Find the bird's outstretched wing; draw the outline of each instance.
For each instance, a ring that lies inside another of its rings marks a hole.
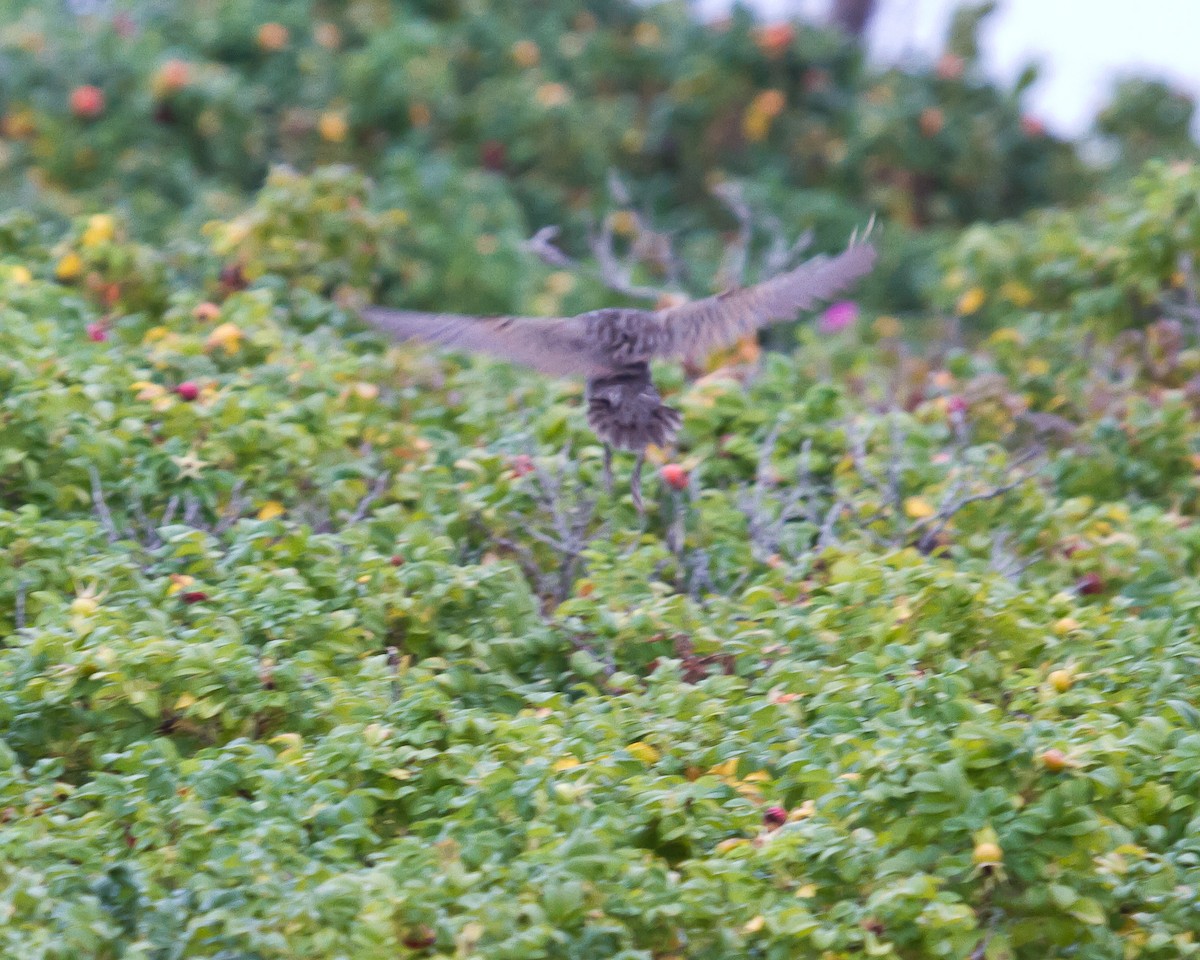
[[[577,318],[483,317],[452,314],[416,312],[372,307],[361,312],[364,319],[380,330],[399,339],[419,339],[448,349],[487,353],[499,358],[528,366],[554,376],[592,376],[605,373],[611,368],[585,334],[584,324]]]
[[[875,247],[864,240],[852,243],[841,253],[831,257],[822,255],[808,260],[794,269],[756,285],[658,311],[652,315],[654,355],[665,358],[697,357],[729,344],[772,323],[793,319],[800,313],[846,289],[872,269],[876,259]]]

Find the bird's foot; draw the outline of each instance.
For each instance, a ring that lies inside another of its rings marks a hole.
[[[603,457],[603,476],[606,491],[611,494],[614,486],[612,465],[613,459],[612,449],[610,445],[605,442]]]

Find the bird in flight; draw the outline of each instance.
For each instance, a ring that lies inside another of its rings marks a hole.
[[[771,324],[792,319],[851,286],[874,266],[876,252],[865,236],[860,240],[853,237],[844,252],[833,256],[818,256],[763,282],[681,305],[654,310],[622,307],[603,308],[571,317],[549,318],[504,316],[486,317],[396,310],[379,307],[367,307],[362,314],[371,325],[398,339],[418,339],[452,350],[486,353],[555,376],[586,378],[587,423],[604,444],[605,479],[611,485],[612,448],[629,450],[638,454],[630,481],[634,504],[641,513],[640,475],[647,445],[669,445],[681,425],[681,413],[663,403],[650,375],[652,359],[677,360],[700,357]]]

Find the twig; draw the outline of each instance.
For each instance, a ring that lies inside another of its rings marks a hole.
[[[15,629],[18,631],[24,630],[26,623],[26,593],[28,584],[24,577],[18,578],[15,600],[15,611],[14,615],[15,623]]]
[[[815,547],[818,552],[828,546],[836,542],[833,531],[835,522],[848,504],[838,498],[832,505],[826,515],[819,532]]]
[[[595,514],[597,502],[594,498],[582,498],[573,509],[566,506],[561,475],[549,472],[530,452],[530,458],[534,467],[534,475],[540,494],[539,501],[550,517],[553,534],[548,534],[533,527],[527,528],[530,535],[554,549],[565,561],[560,567],[557,597],[560,601],[569,595],[582,554],[592,539],[588,531]],[[571,462],[569,444],[561,451],[561,462],[565,465]]]
[[[194,494],[189,492],[184,499],[184,506],[183,521],[185,525],[195,528],[199,527],[202,509],[202,505],[198,498]]]
[[[862,479],[875,489],[881,491],[885,488],[883,482],[866,464],[866,431],[860,431],[854,422],[849,422],[846,427],[847,443],[847,450],[856,471]]]
[[[618,205],[625,206],[629,206],[632,201],[631,195],[627,187],[624,182],[617,173],[615,169],[609,168],[607,175],[607,186],[610,194]]]
[[[90,479],[92,500],[94,508],[107,533],[109,542],[114,543],[120,539],[120,534],[105,500],[98,471],[93,464],[88,464],[88,471]]]
[[[576,651],[587,653],[600,663],[602,673],[607,681],[617,672],[615,663],[610,656],[601,654],[595,649],[583,641],[581,636],[567,632],[566,634],[568,641]]]
[[[637,299],[658,300],[667,294],[676,292],[663,287],[635,284],[632,279],[633,266],[630,262],[621,263],[614,250],[612,227],[608,217],[602,220],[598,233],[589,233],[589,247],[598,264],[600,278],[605,285],[616,292]]]
[[[690,573],[688,584],[688,593],[693,600],[700,601],[704,592],[714,590],[714,585],[711,575],[711,563],[707,552],[702,548],[696,548],[692,553],[689,561]]]
[[[127,498],[127,503],[129,508],[142,531],[142,544],[149,549],[153,549],[161,545],[161,541],[152,522],[146,514],[141,496]]]
[[[747,267],[751,242],[753,237],[753,214],[745,200],[741,185],[731,181],[715,184],[711,191],[730,211],[738,223],[737,239],[726,250],[721,272],[725,285],[731,287],[741,287],[745,285]]]
[[[398,647],[389,645],[386,649],[388,667],[392,675],[392,679],[390,684],[393,703],[400,699],[399,670],[401,663],[401,659]]]
[[[766,254],[763,267],[764,278],[768,278],[791,268],[805,251],[810,247],[815,237],[815,233],[811,228],[804,231],[794,242],[788,243],[781,222],[776,218],[769,215],[763,218],[772,235],[771,243]]]
[[[1030,472],[1022,474],[987,490],[961,496],[953,486],[934,515],[917,521],[908,532],[909,537],[924,527],[928,527],[917,542],[918,548],[923,550],[931,547],[938,536],[957,513],[970,504],[990,500],[1004,495],[1030,479],[1034,474]],[[1008,465],[1008,469],[1015,470],[1039,456],[1042,450],[1039,446],[1027,451]]]
[[[229,503],[213,528],[214,534],[221,534],[230,529],[241,517],[243,510],[250,504],[250,500],[241,496],[241,492],[245,485],[245,480],[238,479],[231,491]]]
[[[560,228],[555,225],[547,225],[538,230],[534,235],[523,243],[524,250],[532,253],[548,265],[560,268],[568,268],[576,266],[575,262],[558,248],[553,242],[560,232]]]
[[[804,504],[804,514],[811,523],[817,524],[820,518],[816,502],[816,484],[811,471],[812,445],[812,438],[806,438],[802,445],[797,465],[797,484],[789,493],[782,506],[780,522],[785,523],[803,514],[796,512],[797,505]]]
[[[390,472],[384,471],[378,475],[367,492],[361,499],[353,512],[343,526],[349,527],[361,522],[366,516],[371,506],[386,490],[391,480]]]
[[[643,217],[630,211],[633,220],[634,234],[629,257],[622,259],[615,253],[611,216],[602,217],[599,232],[589,230],[588,243],[597,264],[601,281],[613,291],[638,299],[659,300],[665,296],[680,295],[685,265],[677,255],[668,235],[654,230],[647,225]],[[661,264],[668,281],[666,287],[635,284],[632,279],[635,263],[655,259]],[[627,208],[631,205],[631,193],[613,169],[608,174],[608,190],[616,205]]]
[[[760,448],[755,480],[748,501],[743,500],[742,508],[747,517],[749,537],[756,560],[766,561],[780,550],[787,524],[802,517],[816,530],[815,538],[800,556],[809,557],[834,542],[834,526],[847,504],[838,498],[826,509],[822,510],[821,503],[829,494],[823,494],[811,472],[812,444],[811,437],[803,442],[797,463],[795,483],[773,497],[771,506],[767,502],[767,491],[775,486],[770,475],[770,467],[782,421],[781,416],[769,431]]]
[[[899,463],[903,445],[904,436],[897,417],[893,410],[889,416],[889,455],[886,467],[887,501],[898,514],[903,510],[903,503]]]
[[[993,537],[993,541],[989,559],[989,564],[993,570],[1012,582],[1017,583],[1021,574],[1035,562],[1036,557],[1029,557],[1022,561],[1014,552],[1008,549],[1008,535],[1006,530],[1000,530]]]
[[[514,555],[525,576],[534,584],[539,593],[547,592],[547,585],[545,576],[539,566],[533,553],[527,546],[494,531],[487,526],[477,514],[471,517],[469,522],[494,543],[501,548],[509,551]]]

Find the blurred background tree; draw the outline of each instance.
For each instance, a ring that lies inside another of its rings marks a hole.
[[[1034,68],[1006,86],[986,76],[978,38],[996,4],[965,5],[953,20],[940,56],[900,67],[869,64],[858,39],[881,6],[876,0],[844,0],[832,6],[832,27],[804,21],[759,22],[744,8],[705,23],[683,2],[643,4],[627,0],[551,0],[541,3],[421,3],[200,0],[191,5],[90,4],[65,19],[57,2],[0,1],[0,206],[34,209],[49,224],[95,210],[123,209],[139,237],[157,242],[196,234],[203,222],[241,210],[275,163],[306,171],[328,163],[348,163],[383,184],[381,197],[428,205],[422,191],[478,197],[454,226],[441,219],[445,208],[422,213],[424,266],[388,283],[386,294],[402,305],[531,310],[516,255],[510,277],[471,297],[431,278],[461,274],[456,264],[480,236],[528,236],[548,224],[561,227],[560,244],[573,257],[588,257],[588,236],[605,217],[626,209],[650,219],[663,234],[683,241],[684,287],[693,295],[709,293],[720,278],[715,261],[740,224],[711,190],[722,181],[743,181],[757,217],[770,210],[777,227],[753,235],[752,260],[781,236],[812,231],[814,250],[836,247],[874,212],[888,225],[882,269],[862,293],[865,300],[904,314],[929,304],[933,253],[965,224],[1011,218],[1044,205],[1075,205],[1096,194],[1106,172],[1027,110]],[[1130,80],[1097,121],[1110,169],[1124,175],[1150,154],[1193,155],[1190,101],[1155,82]],[[504,213],[501,235],[471,212],[475,202]],[[636,265],[646,281],[663,280],[664,264],[651,257]],[[626,186],[627,200],[617,205],[607,186],[614,172]]]

